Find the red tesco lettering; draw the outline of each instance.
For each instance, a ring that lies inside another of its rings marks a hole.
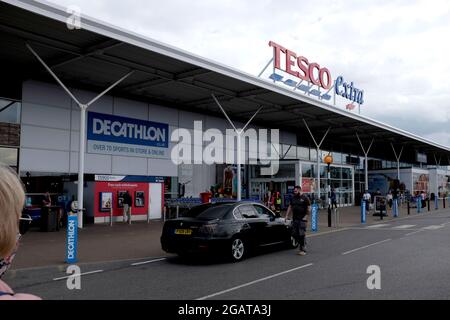
[[[310,82],[327,90],[331,88],[333,81],[329,69],[322,67],[317,63],[310,63],[306,57],[302,56],[297,56],[297,54],[270,40],[269,46],[274,48],[274,64],[275,68],[279,69],[300,79]],[[281,67],[281,61],[280,63],[282,52],[285,57],[285,71]],[[299,70],[292,69],[297,66]]]

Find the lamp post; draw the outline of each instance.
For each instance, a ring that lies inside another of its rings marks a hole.
[[[327,165],[327,187],[326,198],[328,206],[328,227],[331,227],[331,201],[330,197],[331,197],[330,178],[330,166],[333,162],[333,157],[330,155],[332,154],[329,154],[325,156],[323,160]]]

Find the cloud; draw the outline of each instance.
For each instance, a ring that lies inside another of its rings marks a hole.
[[[447,78],[450,73],[450,61],[447,56],[450,51],[450,44],[447,39],[450,32],[450,2],[445,0],[427,1],[386,0],[378,1],[359,0],[299,1],[292,0],[278,1],[265,0],[259,1],[226,0],[222,1],[197,0],[191,1],[174,0],[170,1],[53,0],[57,4],[79,6],[83,13],[205,57],[248,72],[257,75],[271,57],[272,52],[268,45],[268,40],[273,40],[310,59],[328,67],[334,78],[341,74],[360,88],[365,90],[366,102],[361,109],[362,114],[423,136],[431,137],[438,143],[450,145],[449,131],[450,85]]]

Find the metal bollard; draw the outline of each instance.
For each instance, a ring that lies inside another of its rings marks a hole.
[[[366,202],[363,200],[361,200],[361,223],[366,223]]]
[[[176,208],[176,217],[178,220],[179,214],[179,205],[177,205]]]
[[[421,211],[421,206],[422,206],[421,202],[421,198],[419,196],[416,201],[417,205],[417,213],[420,213]]]
[[[328,227],[331,227],[332,226],[331,215],[331,206],[328,206]]]
[[[113,216],[113,209],[111,206],[110,211],[110,226],[114,225],[113,224],[113,220],[112,222]]]
[[[435,200],[435,210],[438,210],[439,206],[438,198],[436,195]]]
[[[447,208],[446,207],[445,202],[445,197],[443,197],[443,209]]]
[[[399,200],[395,199],[393,201],[393,215],[394,217],[398,217],[398,201]]]
[[[430,211],[430,200],[428,197],[427,202],[428,211]]]
[[[410,201],[407,201],[407,214],[410,215]]]

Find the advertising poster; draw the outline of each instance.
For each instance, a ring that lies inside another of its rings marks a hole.
[[[112,206],[113,196],[112,192],[101,192],[100,195],[100,211],[105,212],[111,211],[110,210]]]
[[[118,191],[117,194],[117,207],[119,208],[123,208],[124,194],[125,196],[126,191]]]

